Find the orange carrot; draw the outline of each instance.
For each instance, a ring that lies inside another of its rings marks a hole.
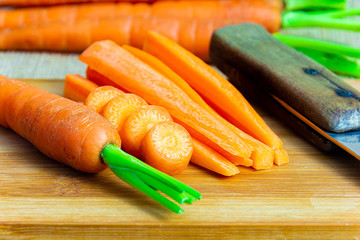
[[[116,128],[119,133],[122,128],[124,122],[130,114],[138,108],[142,106],[146,106],[148,104],[142,98],[134,94],[122,94],[112,99],[105,105],[100,113],[103,116]]]
[[[171,121],[173,120],[167,110],[162,107],[153,105],[149,105],[141,107],[136,110],[126,119],[120,132],[121,139],[123,140],[123,149],[128,153],[134,156],[141,157],[140,152],[141,144],[147,132],[155,125],[159,123]]]
[[[121,146],[120,138],[114,127],[102,117],[83,105],[23,83],[0,76],[0,92],[5,94],[0,96],[2,107],[0,111],[1,119],[7,120],[3,126],[7,126],[29,141],[47,156],[65,164],[68,164],[76,169],[88,172],[98,172],[103,170],[107,167],[101,160],[100,155],[104,147],[111,143],[115,143],[119,146]]]
[[[204,144],[195,139],[191,139],[193,140],[193,153],[190,160],[193,163],[222,175],[227,176],[231,176],[235,175],[239,173],[239,169],[233,164],[222,156]],[[104,114],[105,118],[112,122],[111,120],[113,117],[109,115],[105,116],[104,111],[112,101],[118,101],[115,99],[123,97],[128,95],[128,94],[124,94],[113,99],[104,107],[102,113]],[[79,89],[74,89],[73,91],[79,90]],[[118,114],[111,111],[116,115]],[[69,85],[70,88],[73,85]],[[84,90],[80,90],[81,93]],[[81,88],[83,86],[78,87]]]
[[[98,113],[100,113],[104,106],[112,99],[120,95],[124,94],[122,91],[114,87],[110,86],[103,86],[93,90],[87,97],[84,102],[85,105],[94,111]]]
[[[24,25],[36,25],[42,23],[47,23],[54,21],[72,22],[83,19],[115,18],[122,17],[140,17],[144,18],[155,17],[185,19],[237,19],[242,22],[255,22],[263,25],[271,32],[275,32],[279,30],[281,20],[282,2],[279,0],[232,0],[228,1],[158,1],[152,4],[146,3],[131,4],[126,2],[116,3],[98,3],[71,5],[65,5],[43,8],[24,8],[0,11],[0,20],[1,18],[0,28],[18,27]]]
[[[86,73],[86,78],[98,85],[101,86],[112,86],[117,88],[124,92],[126,92],[125,90],[116,84],[111,81],[111,80],[99,73],[92,69],[88,67],[87,66]]]
[[[155,32],[149,32],[144,47],[145,51],[153,55],[165,63],[175,72],[186,81],[202,96],[204,100],[222,116],[237,127],[266,144],[274,149],[282,149],[282,143],[279,137],[269,128],[261,117],[257,113],[239,91],[219,73],[201,60],[171,40],[160,34]]]
[[[210,146],[222,154],[232,155],[234,157],[250,157],[251,152],[247,145],[234,133],[223,124],[197,104],[175,84],[145,64],[111,41],[101,41],[94,44],[81,54],[79,59],[95,70],[107,77],[130,92],[134,93],[144,98],[148,103],[161,106],[167,109],[172,116],[184,126],[185,126],[190,133],[196,135],[195,138],[204,140],[203,142]]]
[[[38,6],[46,6],[57,5],[66,4],[83,3],[104,2],[119,2],[119,0],[1,0],[0,2],[0,6],[17,6],[21,7]],[[160,0],[122,0],[120,1],[129,2],[147,2],[162,1]]]
[[[162,122],[152,127],[146,134],[141,143],[141,155],[144,162],[157,169],[167,174],[172,175],[178,174],[185,170],[188,165],[193,152],[192,139],[189,133],[180,125],[173,122]]]
[[[145,20],[143,17],[118,17],[120,18],[83,19],[73,22],[59,22],[59,21],[12,28],[8,28],[0,30],[0,50],[42,50],[55,51],[78,52],[82,51],[88,47],[91,43],[102,40],[111,40],[121,45],[126,44],[141,48],[147,31],[152,30],[162,33],[190,50],[195,54],[205,60],[209,60],[209,48],[211,35],[216,29],[227,25],[245,22],[241,19],[197,19],[199,20],[152,17]]]
[[[84,102],[86,98],[90,93],[90,92],[98,87],[98,85],[82,77],[81,75],[77,74],[67,74],[65,77],[65,82],[63,96],[66,98],[72,99],[74,101],[80,102]]]
[[[215,151],[199,141],[195,139],[193,139],[193,153],[190,161],[195,164],[205,168],[222,175],[227,176],[232,176],[237,174],[240,172],[238,168],[232,163]]]
[[[233,161],[236,165],[252,166],[256,169],[267,169],[273,167],[274,154],[271,148],[262,143],[250,136],[246,134],[228,122],[224,119],[217,113],[201,98],[199,94],[190,87],[189,84],[178,75],[162,62],[158,59],[150,54],[132,46],[124,45],[123,48],[142,61],[147,64],[166,77],[171,80],[183,90],[191,99],[197,103],[206,110],[225,124],[233,131],[244,141],[247,143],[253,152],[251,156],[252,161],[246,158],[228,159]]]

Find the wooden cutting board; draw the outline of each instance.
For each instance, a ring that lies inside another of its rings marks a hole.
[[[119,180],[108,170],[98,174],[90,174],[79,172],[45,157],[30,144],[10,130],[0,127],[0,239],[116,239],[143,239],[147,238],[162,239],[228,239],[232,238],[251,239],[358,239],[360,235],[360,162],[346,153],[324,154],[296,135],[286,126],[255,106],[269,125],[282,139],[290,157],[290,164],[263,171],[242,168],[240,174],[232,177],[222,177],[191,164],[185,172],[177,176],[178,179],[200,191],[203,195],[203,199],[193,204],[184,206],[185,212],[178,216]],[[54,93],[62,94],[63,80],[23,80],[29,83]],[[360,81],[348,80],[352,85],[360,89]]]

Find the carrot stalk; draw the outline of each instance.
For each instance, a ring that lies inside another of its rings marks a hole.
[[[282,143],[279,137],[272,131],[238,90],[221,75],[217,71],[173,41],[158,33],[154,32],[149,32],[144,46],[144,50],[156,57],[163,62],[187,82],[194,90],[198,92],[209,105],[223,117],[238,128],[274,149],[282,149]]]
[[[203,139],[217,149],[235,157],[249,157],[251,152],[246,144],[234,133],[223,124],[197,104],[175,84],[133,56],[121,47],[110,41],[102,41],[93,44],[85,51],[80,55],[79,59],[95,70],[104,75],[130,92],[134,93],[144,98],[148,103],[161,106],[167,109],[174,118],[181,122],[181,125],[185,126],[189,132],[195,134]],[[115,62],[110,59],[117,59]]]
[[[309,10],[334,9],[344,9],[346,5],[346,0],[285,0],[285,9],[288,11]]]
[[[120,150],[121,142],[119,135],[109,122],[98,114],[83,105],[18,81],[0,76],[0,92],[5,94],[0,94],[0,117],[2,126],[9,127],[29,141],[38,149],[46,155],[60,162],[71,166],[76,169],[87,172],[100,172],[108,166],[121,178],[153,198],[176,213],[182,213],[181,207],[175,207],[173,203],[158,193],[161,197],[150,191],[148,186],[155,186],[150,179],[154,178],[169,187],[164,191],[169,193],[168,188],[173,189],[180,193],[188,192],[180,196],[185,202],[189,202],[189,194],[200,200],[201,194],[182,183],[152,168],[139,160]],[[151,178],[143,178],[143,174],[151,175]],[[164,188],[157,185],[159,192]],[[138,170],[142,172],[139,177],[137,174]]]

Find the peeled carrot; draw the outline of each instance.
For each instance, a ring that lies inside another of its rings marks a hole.
[[[111,80],[99,73],[92,69],[88,67],[86,69],[86,78],[98,85],[101,86],[112,86],[117,88],[124,92],[127,92],[120,86],[119,86],[111,81]]]
[[[185,126],[190,133],[196,135],[195,138],[204,140],[205,143],[223,154],[241,157],[250,157],[251,153],[248,147],[240,138],[223,124],[197,104],[175,84],[145,64],[111,41],[102,41],[93,44],[85,51],[80,55],[79,59],[95,70],[104,75],[127,90],[138,95],[151,104],[162,106],[167,109],[172,116],[184,126]],[[116,61],[111,60],[116,58]]]
[[[119,17],[113,19],[109,18],[93,19],[83,19],[73,22],[63,22],[57,21],[33,25],[8,28],[0,30],[0,50],[43,50],[54,51],[79,52],[85,49],[94,42],[102,40],[112,40],[120,45],[126,44],[141,48],[147,31],[152,30],[162,33],[174,40],[205,60],[209,60],[209,51],[210,39],[214,31],[219,28],[227,25],[245,22],[241,19],[200,19],[196,20],[154,17],[144,19],[143,17]]]
[[[153,55],[162,61],[186,81],[202,96],[204,100],[222,116],[237,127],[274,149],[282,149],[282,143],[279,137],[272,131],[238,90],[219,73],[201,60],[171,40],[160,34],[155,32],[149,32],[144,47],[145,51]]]
[[[130,114],[138,108],[142,106],[146,106],[148,104],[142,98],[134,94],[130,94],[126,93],[128,94],[123,94],[116,97],[112,99],[105,105],[100,113],[103,116],[116,128],[119,133],[121,130],[125,121]]]
[[[189,133],[180,125],[173,122],[162,122],[152,127],[146,134],[141,143],[141,155],[144,162],[157,169],[167,174],[172,175],[178,174],[185,170],[188,165],[193,152],[192,139]]]
[[[193,163],[217,173],[226,176],[231,176],[235,175],[239,173],[239,169],[235,165],[213,150],[204,144],[195,139],[192,139],[193,143],[193,153],[190,160]],[[112,123],[110,114],[107,116],[105,116],[104,112],[107,107],[112,101],[116,101],[117,98],[121,98],[129,94],[125,94],[112,99],[105,107],[102,112],[106,118]],[[116,115],[118,114],[113,112],[115,111],[110,111]],[[73,87],[70,84],[69,87]],[[77,91],[74,88],[73,91]]]
[[[89,81],[80,75],[78,74],[67,74],[65,77],[65,82],[63,96],[66,98],[72,99],[74,101],[80,102],[84,102],[86,98],[90,93],[90,92],[98,87],[98,85],[90,81]]]
[[[116,3],[98,3],[71,5],[65,5],[43,8],[24,8],[0,11],[0,20],[1,18],[0,28],[7,28],[16,27],[24,25],[36,25],[42,23],[47,23],[54,21],[72,22],[83,19],[115,18],[122,17],[140,17],[144,18],[155,17],[185,19],[237,19],[242,22],[254,22],[264,25],[270,32],[274,32],[278,31],[280,26],[282,5],[280,0],[231,0],[229,1],[160,1],[150,4],[141,3],[131,4],[126,2]]]
[[[171,121],[173,120],[167,110],[159,106],[152,105],[148,105],[137,109],[126,119],[120,132],[121,139],[123,140],[123,149],[130,154],[134,156],[140,157],[141,144],[147,132],[155,125],[159,123]]]
[[[90,93],[87,97],[84,102],[85,105],[94,111],[98,113],[100,113],[104,106],[112,99],[120,95],[124,94],[122,91],[114,87],[110,86],[102,86],[90,92]]]
[[[183,90],[191,99],[197,103],[206,110],[225,124],[243,140],[247,143],[253,152],[251,156],[251,160],[245,158],[227,159],[232,161],[238,165],[251,166],[258,170],[263,169],[270,169],[273,165],[274,157],[274,153],[271,148],[262,143],[250,136],[246,134],[236,127],[228,122],[224,119],[217,113],[201,98],[199,94],[190,87],[188,83],[157,58],[144,51],[134,47],[126,45],[122,47],[138,58],[142,61],[147,64],[166,77],[171,80]]]
[[[87,172],[98,172],[103,170],[107,167],[101,160],[100,156],[102,151],[105,146],[111,143],[115,143],[121,147],[121,141],[119,136],[114,127],[102,117],[81,104],[72,101],[23,83],[0,76],[0,92],[5,94],[0,95],[1,102],[3,105],[0,111],[1,118],[6,120],[5,124],[1,123],[4,126],[8,126],[20,135],[28,140],[42,152],[49,157],[80,170]]]

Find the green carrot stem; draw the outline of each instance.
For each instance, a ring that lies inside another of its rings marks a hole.
[[[149,196],[174,212],[179,213],[183,212],[183,209],[178,206],[173,202],[169,200],[155,190],[159,190],[181,204],[185,202],[190,204],[196,199],[201,199],[201,194],[192,188],[177,180],[153,168],[134,157],[121,150],[118,146],[112,144],[105,147],[102,153],[102,157],[105,164],[119,177],[135,188]]]
[[[353,47],[345,45],[335,43],[319,40],[303,37],[288,35],[278,34],[280,33],[276,33],[272,35],[282,42],[292,47],[297,48],[304,48],[336,54],[347,56],[355,58],[360,58],[360,49],[358,48]]]
[[[360,8],[356,8],[352,9],[341,10],[321,11],[313,11],[309,12],[301,11],[287,11],[282,14],[282,28],[291,27],[318,27],[339,29],[355,31],[360,31],[360,21],[353,19],[344,18],[346,17],[355,16],[360,14]]]
[[[358,78],[360,77],[360,66],[358,62],[341,55],[329,53],[318,51],[312,49],[296,48],[296,49],[314,60],[318,62],[332,71],[338,74],[340,74],[344,76],[350,76]]]
[[[297,10],[309,10],[328,9],[344,9],[346,4],[346,0],[285,0],[285,9],[290,11]]]

